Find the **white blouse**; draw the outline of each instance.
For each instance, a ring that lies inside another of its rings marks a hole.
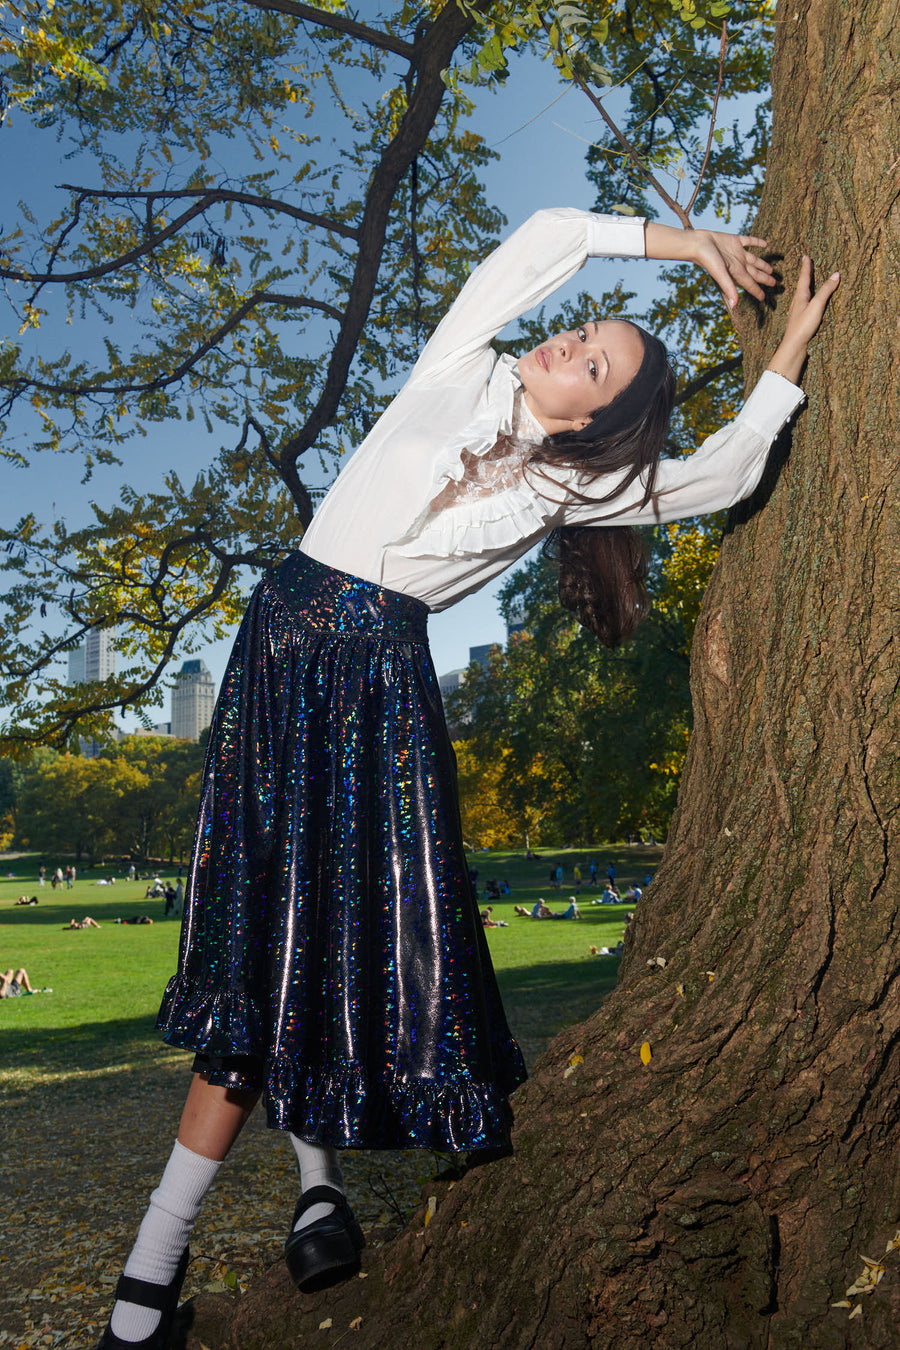
[[[540,473],[524,472],[525,462],[544,431],[524,406],[515,360],[494,354],[489,342],[506,324],[545,299],[593,256],[644,256],[643,221],[561,208],[539,211],[476,268],[422,352],[407,381],[332,485],[301,542],[300,549],[320,562],[422,600],[433,611],[442,610],[484,585],[558,525],[653,524],[720,510],[750,495],[758,484],[773,440],[805,396],[799,388],[775,373],[765,372],[734,421],[711,436],[688,458],[661,460],[652,497],[642,506],[645,485],[639,477],[614,502],[580,501],[579,497],[603,498],[615,484],[615,474],[585,481],[580,469],[542,465]]]

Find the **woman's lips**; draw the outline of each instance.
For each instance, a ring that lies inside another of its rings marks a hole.
[[[536,361],[545,371],[549,371],[549,362],[546,349],[540,348],[536,350],[535,359]]]

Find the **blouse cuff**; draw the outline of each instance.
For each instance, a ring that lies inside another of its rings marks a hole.
[[[803,390],[775,372],[765,370],[744,404],[739,417],[740,422],[753,428],[769,443],[773,441],[792,415],[805,399]]]
[[[644,218],[592,213],[589,217],[587,243],[589,256],[617,256],[641,258],[645,257]]]

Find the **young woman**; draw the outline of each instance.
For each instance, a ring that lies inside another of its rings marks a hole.
[[[549,339],[518,360],[493,355],[489,342],[506,323],[542,300],[592,256],[617,254],[692,262],[707,269],[733,307],[739,284],[761,300],[773,269],[749,251],[765,241],[562,210],[540,211],[474,271],[397,396],[331,488],[300,547],[258,585],[237,638],[214,716],[186,902],[178,972],[166,990],[158,1022],[167,1041],[197,1054],[177,1141],[121,1278],[103,1349],[165,1347],[188,1257],[187,1239],[204,1195],[261,1093],[271,1126],[288,1132],[299,1159],[301,1193],[285,1249],[296,1284],[309,1289],[354,1272],[364,1240],[344,1196],[336,1149],[431,1147],[486,1156],[509,1148],[509,1094],[526,1073],[504,1017],[464,856],[453,757],[426,643],[426,617],[483,585],[551,531],[559,531],[561,598],[609,644],[633,630],[643,602],[641,557],[629,527],[720,510],[754,491],[771,442],[804,397],[795,382],[838,276],[811,295],[809,260],[804,261],[784,340],[739,416],[686,460],[660,460],[675,386],[663,345],[631,322],[586,317],[580,327]]]

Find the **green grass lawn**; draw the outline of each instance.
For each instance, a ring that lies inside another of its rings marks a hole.
[[[11,880],[0,874],[0,967],[25,966],[35,987],[50,986],[54,992],[0,1002],[0,1058],[5,1074],[21,1081],[130,1065],[171,1053],[155,1036],[154,1022],[162,991],[176,964],[180,922],[163,919],[164,901],[143,899],[147,882],[118,881],[114,888],[95,885],[102,872],[82,873],[71,890],[37,886],[37,858],[0,860],[0,871],[18,874]],[[516,1035],[535,1047],[566,1025],[584,1019],[614,984],[619,958],[591,956],[590,946],[614,946],[621,936],[628,906],[591,906],[600,890],[584,886],[579,897],[583,918],[576,922],[539,922],[515,916],[514,903],[529,907],[542,896],[553,910],[563,910],[572,891],[572,868],[577,861],[587,877],[587,863],[593,855],[603,878],[608,861],[614,861],[620,881],[640,880],[657,865],[659,849],[610,850],[606,845],[593,850],[546,851],[534,862],[510,853],[480,853],[469,858],[479,873],[479,903],[488,878],[509,880],[513,894],[494,903],[493,917],[510,925],[486,933],[511,1025]],[[62,931],[65,922],[89,914],[101,924],[100,930]],[[567,878],[559,896],[548,883],[549,868],[561,861]],[[116,925],[114,919],[145,913],[154,918],[153,926]],[[13,902],[22,893],[39,896],[37,907],[16,907]],[[163,879],[175,872],[161,869]]]

